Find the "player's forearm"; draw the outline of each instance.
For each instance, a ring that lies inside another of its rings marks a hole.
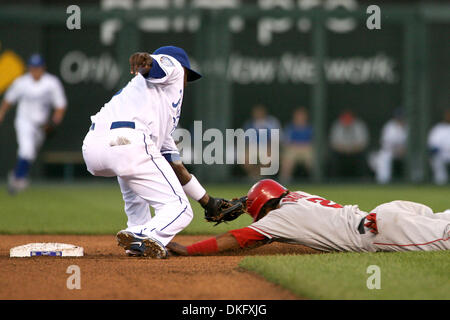
[[[191,174],[189,172],[186,168],[181,161],[175,161],[173,162],[169,162],[174,171],[184,190],[187,195],[193,199],[199,202],[202,206],[202,207],[206,206],[210,199],[210,198],[205,189],[201,185],[195,177]]]
[[[188,170],[186,168],[181,161],[169,161],[169,163],[174,171],[176,175],[182,186],[186,185],[191,179],[192,177]]]
[[[200,205],[204,208],[207,206],[210,201],[211,198],[206,192],[205,195],[198,201]]]
[[[186,247],[187,255],[204,255],[222,252],[239,249],[240,246],[236,239],[229,233],[225,233],[216,237],[214,237],[198,242]]]
[[[189,246],[185,246],[172,242],[167,245],[167,248],[177,255],[187,256],[202,255],[209,255],[217,253],[242,249],[246,249],[255,248],[263,245],[269,242],[267,238],[249,228],[238,229],[232,230],[218,236],[209,238],[205,240],[197,242]]]

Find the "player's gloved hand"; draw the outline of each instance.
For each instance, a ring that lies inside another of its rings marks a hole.
[[[215,198],[210,196],[209,200],[207,204],[202,207],[205,209],[205,219],[209,222],[215,222],[217,225],[223,222],[231,221],[235,219],[245,212],[246,208],[245,204],[247,197],[243,197],[238,199],[236,198],[232,200],[227,200],[220,198]]]
[[[132,54],[129,59],[130,67],[130,73],[136,75],[140,73],[144,76],[148,75],[149,72],[152,66],[153,59],[152,58],[149,53],[143,52],[138,52],[133,54]]]
[[[218,215],[220,209],[223,205],[224,199],[220,198],[215,198],[209,195],[209,199],[207,203],[203,205],[202,203],[202,206],[204,210],[206,220],[210,221],[210,219]]]

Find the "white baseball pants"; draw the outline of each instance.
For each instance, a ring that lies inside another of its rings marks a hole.
[[[124,128],[112,129],[102,128],[97,123],[95,129],[87,134],[84,140],[82,150],[86,165],[89,172],[94,175],[108,177],[117,176],[125,204],[125,209],[128,219],[126,230],[152,237],[165,245],[169,243],[176,234],[188,226],[193,217],[193,211],[180,183],[170,165],[155,147],[148,135],[134,129]],[[155,217],[151,216],[149,205],[155,209]]]
[[[450,250],[450,212],[437,213],[433,213],[432,209],[425,205],[409,201],[394,201],[380,205],[371,211],[377,214],[376,220],[379,233],[371,239],[373,245],[376,251],[423,251]]]

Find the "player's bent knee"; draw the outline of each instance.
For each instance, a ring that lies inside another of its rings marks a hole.
[[[186,202],[182,201],[184,202],[179,202],[175,205],[173,204],[172,206],[165,208],[165,210],[169,210],[174,213],[181,216],[182,215],[184,219],[189,219],[189,221],[191,221],[193,217],[193,211],[191,207],[189,202]]]
[[[189,225],[193,218],[194,214],[189,202],[184,202],[177,208],[179,209],[175,212],[180,212],[179,217],[180,215],[180,221],[183,225],[183,227],[187,227],[185,226]]]
[[[183,229],[189,225],[193,219],[193,211],[190,205],[188,204],[184,212],[183,213],[183,219],[181,219],[182,221]]]

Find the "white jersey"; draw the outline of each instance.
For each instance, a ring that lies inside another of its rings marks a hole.
[[[16,79],[7,91],[5,95],[5,100],[10,104],[18,103],[18,109],[16,115],[16,123],[24,122],[28,122],[34,125],[39,126],[47,122],[52,107],[56,109],[66,107],[67,102],[63,87],[59,79],[55,76],[48,73],[44,73],[41,78],[36,82],[31,75],[28,73]]]
[[[184,70],[180,63],[174,58],[164,55],[152,55],[153,64],[147,79],[139,73],[91,118],[93,123],[83,142],[82,151],[88,171],[95,176],[110,177],[117,176],[125,204],[125,211],[128,217],[127,232],[143,234],[159,242],[163,245],[167,245],[175,235],[186,227],[192,219],[193,211],[181,184],[167,159],[169,153],[179,153],[170,133],[176,128],[180,116],[184,90]],[[154,218],[150,212],[150,206],[154,209]]]
[[[301,191],[297,191],[289,194],[281,200],[279,209],[274,210],[258,221],[250,225],[249,227],[271,239],[282,242],[305,245],[312,248],[323,251],[365,251],[363,243],[358,228],[361,220],[368,214],[359,210],[358,206],[343,206],[318,196],[312,195]]]
[[[366,212],[362,211],[356,206],[342,206],[326,199],[303,192],[299,191],[288,194],[280,203],[280,208],[271,211],[263,218],[248,227],[274,241],[305,245],[311,248],[327,252],[334,251],[368,252],[385,251],[421,251],[450,250],[450,210],[440,213],[434,213],[428,206],[408,201],[394,201],[379,205],[371,211],[371,215],[376,216],[377,234],[372,233],[369,228],[363,225],[368,221]]]
[[[432,128],[429,134],[428,141],[428,146],[433,149],[434,148],[438,149],[441,157],[450,160],[450,123],[439,123]]]
[[[143,132],[150,137],[156,147],[162,154],[167,153],[174,153],[178,151],[171,135],[177,126],[180,116],[184,90],[184,70],[180,63],[175,59],[166,55],[152,55],[155,63],[153,68],[157,67],[162,69],[160,77],[150,77],[146,79],[140,74],[137,75],[107,103],[102,108],[97,114],[90,118],[95,125],[95,131],[101,126],[108,130],[111,123],[119,121],[130,121],[135,123],[135,129]]]
[[[407,130],[406,126],[402,124],[395,120],[389,120],[383,127],[381,135],[381,143],[382,149],[390,150],[395,152],[396,150],[405,148],[407,140]]]

